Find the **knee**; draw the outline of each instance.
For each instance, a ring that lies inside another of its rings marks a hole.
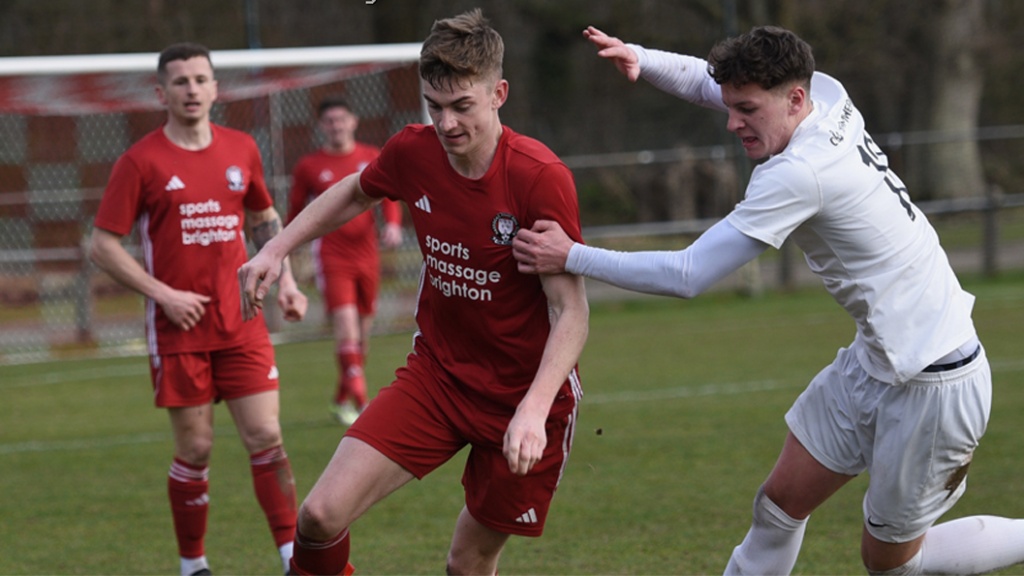
[[[257,426],[242,431],[242,441],[249,453],[252,454],[266,450],[283,444],[283,439],[279,423],[275,420],[271,420]]]
[[[465,557],[459,558],[449,552],[446,568],[446,575],[453,576],[484,575],[482,574],[496,575],[496,570],[489,568],[485,569],[480,563],[468,561]]]
[[[199,467],[204,467],[209,465],[211,453],[212,453],[213,439],[201,436],[197,436],[178,441],[175,450],[175,456],[191,465]]]
[[[453,543],[448,553],[446,571],[446,575],[466,575],[497,574],[498,557],[500,556],[501,548],[493,549],[481,549],[469,546],[458,546]]]
[[[326,541],[333,538],[346,528],[331,512],[325,502],[317,501],[312,495],[301,504],[298,514],[297,523],[298,530],[306,538],[316,541]]]

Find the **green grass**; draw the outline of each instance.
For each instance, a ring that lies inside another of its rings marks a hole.
[[[748,298],[716,293],[690,301],[655,298],[593,305],[590,339],[581,364],[585,395],[572,457],[541,539],[512,538],[500,562],[503,574],[672,574],[719,573],[748,527],[751,497],[772,466],[785,433],[783,414],[808,381],[853,335],[853,325],[821,289]],[[140,357],[0,367],[0,574],[176,574],[177,558],[166,493],[166,475],[172,448],[166,414],[152,406],[146,362]],[[982,513],[1024,517],[1019,415],[1024,409],[1024,381],[1020,329],[1024,322],[1024,276],[1015,275],[996,281],[969,280],[965,286],[979,297],[974,314],[994,368],[995,396],[991,424],[971,470],[970,488],[950,517]],[[461,456],[421,482],[413,482],[374,508],[353,526],[353,562],[363,574],[441,574],[455,517],[462,505]],[[215,574],[280,574],[280,567],[267,529],[253,497],[247,462],[226,410],[220,405],[211,479],[211,511],[207,550]],[[282,375],[282,424],[300,495],[307,493],[333,452],[342,432],[325,411],[334,371],[330,342],[280,345],[277,356]],[[858,478],[813,515],[795,572],[803,574],[859,574],[860,503],[866,479]],[[375,338],[367,373],[373,385],[387,384],[409,350],[409,334]]]

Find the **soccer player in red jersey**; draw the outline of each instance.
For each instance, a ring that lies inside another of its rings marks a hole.
[[[167,123],[135,143],[115,164],[95,219],[89,252],[92,260],[120,283],[146,296],[146,327],[155,405],[168,410],[174,438],[174,455],[168,479],[168,489],[183,574],[210,574],[204,548],[209,503],[208,470],[214,435],[213,402],[225,401],[250,459],[256,497],[265,514],[285,568],[290,560],[297,510],[294,483],[279,424],[278,371],[265,322],[243,322],[235,271],[247,258],[245,227],[257,246],[262,246],[282,228],[265,183],[261,158],[253,138],[243,133],[210,123],[210,111],[218,92],[208,49],[198,44],[183,43],[167,47],[159,56],[156,92],[167,111]],[[287,320],[300,320],[308,305],[284,259],[277,300]],[[144,264],[140,264],[120,242],[135,227],[141,240]]]
[[[363,369],[369,348],[369,338],[376,309],[380,270],[376,220],[372,211],[361,214],[343,226],[312,242],[312,252],[317,281],[332,325],[339,375],[330,411],[340,423],[351,425],[366,406],[368,399]],[[355,136],[359,119],[345,99],[335,96],[324,99],[318,106],[318,127],[323,137],[323,145],[320,150],[302,157],[293,169],[293,181],[289,198],[289,223],[312,200],[344,176],[361,170],[380,153],[376,147],[357,141]],[[384,224],[381,230],[381,243],[387,248],[396,248],[402,241],[400,204],[386,199],[381,205]]]
[[[386,197],[407,204],[424,259],[416,317],[418,326],[407,362],[347,431],[334,456],[300,508],[292,567],[294,573],[336,574],[351,570],[349,526],[374,504],[412,480],[435,470],[467,445],[471,446],[464,471],[465,505],[457,519],[445,568],[449,574],[495,574],[501,551],[510,535],[540,536],[571,447],[581,390],[576,366],[587,336],[589,311],[581,278],[565,274],[533,276],[519,273],[510,246],[516,231],[546,217],[559,222],[577,242],[581,239],[576,191],[571,172],[547,147],[502,125],[498,113],[510,90],[502,75],[503,41],[478,10],[435,22],[422,48],[419,66],[423,93],[434,125],[410,125],[387,141],[379,157],[360,173],[348,176],[322,194],[238,272],[247,317],[255,316],[284,258],[292,249],[341,225]]]

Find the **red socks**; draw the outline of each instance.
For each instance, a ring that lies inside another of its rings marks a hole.
[[[249,456],[256,497],[266,516],[276,544],[278,547],[294,540],[297,514],[297,504],[294,480],[287,455],[281,445]]]
[[[185,558],[197,558],[205,555],[204,542],[209,508],[208,483],[208,467],[198,468],[175,457],[170,469],[168,479],[168,491],[172,512],[174,527],[178,543],[179,555]],[[275,543],[279,547],[294,540],[297,512],[295,485],[288,459],[283,447],[279,446],[251,455],[250,462],[256,497],[267,518]]]
[[[358,408],[365,406],[368,400],[365,379],[363,371],[365,356],[362,346],[358,341],[348,341],[339,345],[336,354],[340,372],[338,388],[335,397],[335,404],[343,404],[350,394],[353,398]]]
[[[293,555],[291,560],[289,573],[296,575],[333,575],[337,574],[348,576],[354,573],[354,568],[348,562],[350,550],[350,541],[349,532],[346,528],[332,540],[325,542],[316,542],[305,539],[300,533],[296,532]]]
[[[178,543],[179,555],[186,558],[197,558],[204,555],[204,538],[206,530],[209,506],[208,487],[208,467],[195,467],[175,457],[170,469],[168,479],[168,490],[175,532]]]

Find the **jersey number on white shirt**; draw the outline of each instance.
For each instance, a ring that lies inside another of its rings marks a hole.
[[[865,164],[881,172],[885,173],[884,180],[889,187],[898,197],[902,206],[906,209],[907,213],[911,220],[916,219],[910,200],[908,190],[904,184],[895,173],[890,170],[885,155],[877,145],[868,135],[864,133],[864,144],[857,147]]]

